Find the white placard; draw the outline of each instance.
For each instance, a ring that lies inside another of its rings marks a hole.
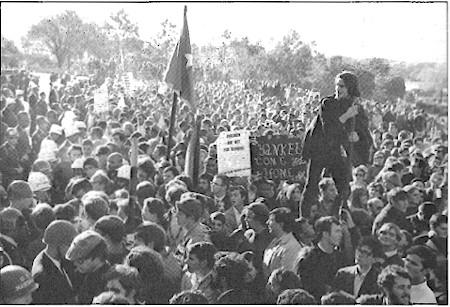
[[[235,131],[222,132],[217,140],[218,172],[225,174],[230,177],[242,177],[251,175],[250,141],[249,143],[250,130],[239,130]]]

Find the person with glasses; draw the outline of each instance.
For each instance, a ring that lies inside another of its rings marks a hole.
[[[361,238],[355,250],[355,265],[349,266],[339,269],[336,274],[335,283],[336,288],[352,295],[355,299],[364,294],[377,294],[381,292],[377,284],[377,278],[382,268],[376,263],[376,258],[381,256],[382,250],[379,242],[370,236],[366,236]]]
[[[16,128],[8,128],[6,131],[6,142],[0,146],[0,171],[2,174],[2,184],[5,190],[12,181],[22,179],[24,169],[21,163],[21,157],[19,153],[16,148],[18,144],[19,135]]]

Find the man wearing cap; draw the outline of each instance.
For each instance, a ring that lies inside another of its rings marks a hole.
[[[20,179],[23,173],[23,168],[21,164],[21,158],[19,153],[16,149],[18,142],[19,135],[16,128],[8,128],[6,131],[6,142],[0,146],[0,171],[2,174],[2,184],[6,189],[11,182],[15,180]]]
[[[65,260],[65,255],[72,241],[77,234],[75,227],[69,221],[57,220],[49,224],[45,230],[43,240],[46,245],[45,249],[37,255],[33,263],[32,272],[33,279],[39,284],[38,290],[33,293],[33,303],[45,305],[48,304],[75,304],[76,300],[72,282],[67,272],[67,266],[71,264]]]
[[[0,280],[1,284],[0,299],[0,304],[13,305],[13,304],[22,305],[29,305],[33,303],[32,294],[38,287],[38,285],[33,279],[31,275],[25,268],[15,265],[10,265],[3,267],[0,271]]]
[[[78,272],[82,274],[82,282],[80,286],[77,290],[78,304],[91,304],[93,298],[104,291],[106,283],[102,276],[109,270],[110,265],[107,261],[107,244],[105,239],[98,233],[92,230],[87,230],[76,236],[72,242],[66,254],[66,258],[74,264]]]

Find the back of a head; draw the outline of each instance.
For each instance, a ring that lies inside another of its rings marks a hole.
[[[54,219],[55,221],[55,214],[51,206],[47,204],[38,204],[33,210],[31,214],[32,217],[36,225],[40,230],[44,230]]]
[[[198,222],[203,213],[202,210],[202,206],[200,201],[194,198],[184,198],[186,199],[181,199],[176,204],[179,211],[183,212],[187,217],[192,217],[196,223],[197,222]]]
[[[87,216],[93,220],[95,221],[102,217],[103,216],[107,215],[109,207],[108,206],[108,201],[103,197],[99,194],[95,193],[90,193],[92,194],[86,194],[82,199],[83,206]]]
[[[315,298],[305,290],[301,289],[288,289],[284,291],[278,296],[277,303],[277,305],[315,305],[316,303]]]
[[[163,266],[162,262],[161,257],[157,252],[147,247],[143,246],[138,246],[131,249],[130,253],[126,257],[125,263],[137,269],[141,280],[144,285],[150,287],[156,287],[160,286],[162,275],[163,277]]]
[[[209,304],[208,300],[206,298],[202,293],[201,291],[191,290],[187,290],[176,294],[170,299],[169,304],[191,305],[204,305]]]
[[[145,222],[138,226],[134,231],[136,238],[142,240],[144,244],[148,246],[151,243],[153,243],[153,249],[157,252],[162,252],[165,246],[166,237],[166,233],[164,229],[159,225],[155,223],[149,222]]]
[[[329,293],[321,297],[321,305],[354,305],[357,303],[356,302],[355,298],[351,295],[343,291],[336,291]]]
[[[113,243],[117,244],[123,241],[125,237],[125,225],[121,218],[117,216],[111,215],[107,215],[99,218],[94,225],[94,229],[98,232],[104,237],[108,236]]]

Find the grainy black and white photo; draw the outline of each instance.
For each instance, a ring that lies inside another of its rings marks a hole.
[[[27,2],[1,2],[0,207],[0,304],[39,305],[206,305],[448,305],[448,2],[423,2],[143,2],[69,1]]]

